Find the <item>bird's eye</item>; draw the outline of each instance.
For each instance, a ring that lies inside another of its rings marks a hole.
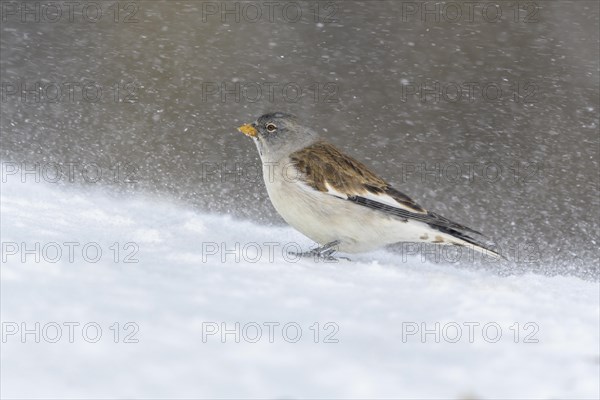
[[[267,124],[266,128],[269,133],[271,133],[277,130],[277,126],[271,123]]]

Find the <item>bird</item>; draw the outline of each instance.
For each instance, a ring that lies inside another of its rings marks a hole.
[[[299,255],[332,258],[335,252],[350,253],[368,252],[391,244],[403,242],[434,243],[442,245],[467,246],[494,259],[503,258],[486,236],[475,230],[450,220],[424,208],[408,196],[396,189],[358,160],[344,153],[320,136],[312,129],[301,124],[296,116],[281,112],[272,112],[260,116],[256,121],[242,125],[237,130],[254,140],[262,162],[263,179],[272,205],[287,223],[319,245],[319,247]]]

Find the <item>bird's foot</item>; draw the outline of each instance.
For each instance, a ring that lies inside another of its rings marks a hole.
[[[289,252],[289,254],[301,257],[314,257],[316,262],[320,261],[329,262],[337,262],[341,259],[351,261],[351,259],[344,257],[334,257],[333,254],[337,251],[337,247],[341,241],[337,240],[328,243],[320,247],[318,247],[310,251],[301,253]]]

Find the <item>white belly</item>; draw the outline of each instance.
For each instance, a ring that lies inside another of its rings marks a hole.
[[[269,196],[274,207],[287,223],[308,237],[321,245],[335,241],[341,241],[337,250],[351,253],[368,251],[385,245],[402,241],[419,241],[424,232],[430,231],[428,226],[422,223],[413,221],[405,222],[399,219],[337,197],[316,191],[296,179],[284,178],[282,173],[284,169],[270,167],[263,167],[263,175]]]

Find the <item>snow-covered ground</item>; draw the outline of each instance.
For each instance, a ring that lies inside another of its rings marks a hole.
[[[599,283],[570,277],[531,274],[502,277],[487,269],[420,262],[418,257],[404,261],[400,255],[384,250],[354,257],[352,262],[327,263],[293,259],[282,253],[284,244],[297,243],[306,249],[312,244],[290,228],[262,226],[217,215],[203,214],[170,201],[119,195],[39,183],[10,181],[2,184],[1,351],[1,396],[7,398],[96,398],[119,397],[167,398],[316,397],[341,398],[596,398],[600,397]]]

